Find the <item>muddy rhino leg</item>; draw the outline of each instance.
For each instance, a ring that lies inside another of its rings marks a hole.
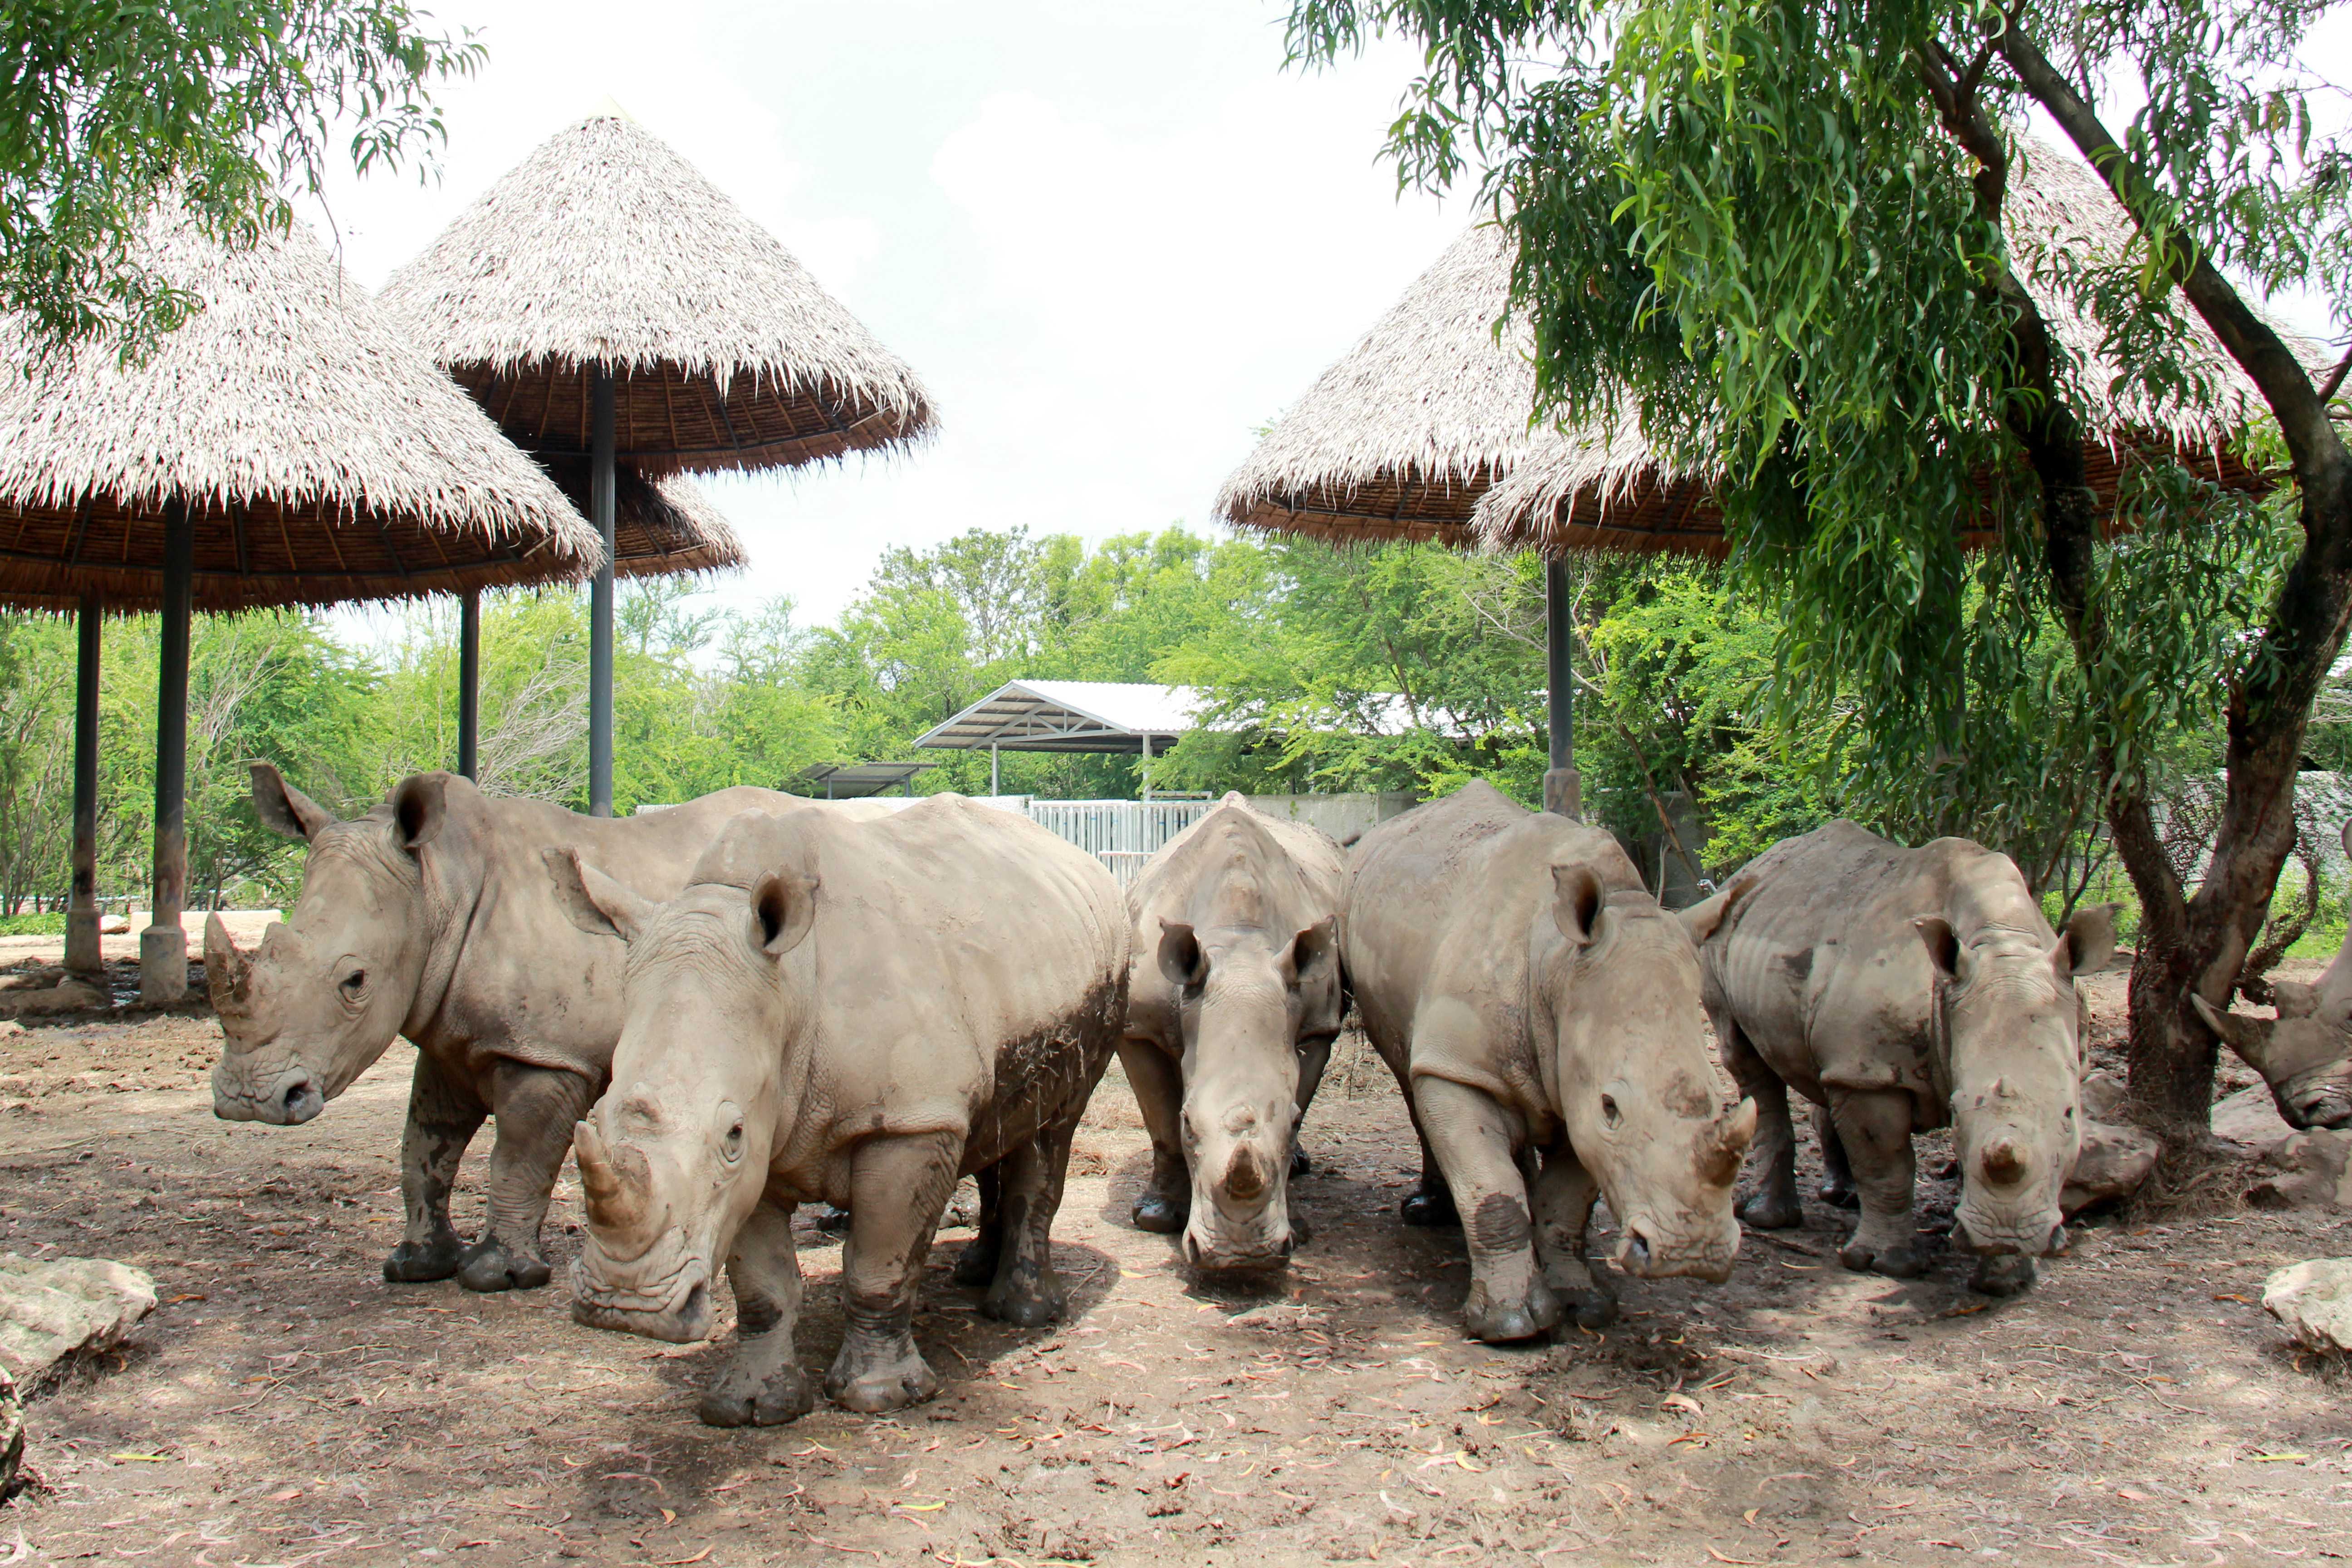
[[[812,1410],[814,1401],[814,1386],[795,1360],[794,1335],[803,1289],[791,1226],[793,1205],[764,1196],[740,1231],[727,1264],[737,1303],[740,1338],[735,1357],[702,1394],[698,1413],[704,1423],[719,1426],[769,1426],[789,1423]]]
[[[1734,1019],[1723,1012],[1711,1014],[1722,1059],[1743,1096],[1751,1099],[1758,1108],[1757,1128],[1752,1145],[1752,1165],[1759,1174],[1758,1189],[1738,1204],[1737,1215],[1744,1225],[1759,1229],[1785,1228],[1802,1225],[1802,1215],[1795,1178],[1793,1130],[1786,1085],[1757,1051]]]
[[[1845,1151],[1860,1200],[1861,1220],[1852,1237],[1840,1249],[1840,1260],[1850,1269],[1873,1271],[1897,1279],[1916,1278],[1925,1270],[1912,1209],[1915,1169],[1911,1137],[1912,1100],[1902,1091],[1852,1091],[1831,1089],[1830,1109],[1835,1130]]]
[[[1422,1161],[1420,1176],[1415,1189],[1402,1201],[1399,1211],[1404,1224],[1419,1227],[1448,1227],[1460,1223],[1454,1199],[1431,1141],[1412,1080],[1398,1061],[1388,1061],[1404,1100],[1419,1142]]]
[[[405,1219],[404,1237],[383,1263],[383,1278],[394,1282],[421,1282],[445,1279],[457,1273],[464,1261],[464,1244],[449,1222],[448,1203],[464,1152],[488,1113],[471,1086],[446,1069],[428,1052],[417,1052],[411,1098],[402,1142],[402,1184]]]
[[[1598,1183],[1565,1142],[1547,1152],[1533,1190],[1535,1215],[1534,1240],[1546,1283],[1580,1326],[1596,1330],[1614,1321],[1618,1312],[1615,1292],[1604,1271],[1592,1267],[1585,1250],[1591,1212],[1599,1194]]]
[[[1296,1117],[1288,1174],[1294,1178],[1310,1173],[1313,1165],[1303,1146],[1303,1132],[1306,1117],[1328,1065],[1333,1041],[1326,1038],[1303,1043],[1297,1047],[1299,1077],[1295,1099]],[[1294,1232],[1297,1226],[1294,1217]]]
[[[458,1280],[467,1290],[482,1291],[536,1288],[546,1283],[551,1272],[540,1247],[540,1233],[556,1176],[570,1148],[572,1129],[595,1098],[595,1085],[579,1074],[501,1061],[491,1077],[490,1090],[498,1131],[488,1173],[488,1216],[482,1235],[467,1252]]]
[[[1003,1244],[1001,1166],[988,1166],[973,1173],[980,1206],[974,1238],[961,1250],[951,1276],[955,1284],[966,1287],[986,1287],[994,1281]]]
[[[1139,1229],[1160,1234],[1181,1234],[1188,1221],[1192,1197],[1190,1175],[1182,1148],[1181,1124],[1183,1090],[1181,1064],[1153,1041],[1122,1037],[1117,1048],[1152,1143],[1152,1171],[1149,1187],[1135,1200],[1130,1215]]]
[[[1514,1156],[1509,1120],[1500,1104],[1485,1092],[1446,1080],[1423,1077],[1414,1085],[1422,1122],[1462,1218],[1472,1267],[1472,1279],[1464,1310],[1466,1331],[1480,1341],[1501,1342],[1538,1337],[1557,1324],[1563,1315],[1560,1304],[1537,1267],[1525,1179]]]
[[[911,1325],[919,1286],[932,1236],[957,1180],[961,1134],[873,1137],[857,1145],[850,1174],[851,1224],[842,1259],[841,1279],[845,1332],[840,1351],[823,1383],[828,1395],[846,1407],[869,1414],[901,1408],[934,1396],[939,1382],[912,1341]]]
[[[1860,1206],[1848,1155],[1829,1108],[1824,1105],[1813,1108],[1813,1122],[1821,1150],[1825,1177],[1816,1193],[1821,1202],[1850,1210]]]
[[[1062,1318],[1067,1310],[1066,1293],[1051,1262],[1051,1227],[1063,1194],[1067,1162],[1076,1123],[1075,1120],[1047,1127],[1003,1163],[1003,1246],[997,1274],[980,1310],[988,1316],[1022,1327],[1037,1327]]]

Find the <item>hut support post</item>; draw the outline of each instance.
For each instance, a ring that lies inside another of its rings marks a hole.
[[[593,587],[590,657],[590,815],[605,818],[614,816],[614,612],[615,475],[614,386],[610,371],[599,365],[592,374],[590,513],[603,543],[604,556]]]
[[[184,795],[193,577],[194,527],[184,500],[174,498],[164,505],[153,855],[153,894],[151,923],[140,937],[141,997],[145,1005],[166,1005],[183,1000],[186,990],[186,936],[182,925],[186,883]]]
[[[1553,558],[1546,562],[1547,655],[1549,698],[1549,761],[1542,787],[1545,810],[1571,817],[1580,816],[1580,774],[1574,764],[1571,605],[1566,561]]]
[[[76,690],[71,875],[65,960],[68,973],[95,977],[104,971],[95,886],[99,704],[101,654],[101,605],[97,595],[83,595],[79,606],[79,642]]]
[[[470,588],[461,595],[459,640],[460,682],[458,722],[457,772],[470,781],[478,782],[479,671],[480,613],[479,590]]]
[[[999,765],[998,744],[994,740],[991,742],[991,796],[1001,795]]]

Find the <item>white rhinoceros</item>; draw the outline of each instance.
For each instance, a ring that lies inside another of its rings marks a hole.
[[[2315,984],[2276,980],[2271,985],[2277,1017],[2267,1019],[2229,1012],[2200,996],[2190,998],[2201,1019],[2245,1062],[2266,1080],[2282,1118],[2300,1131],[2352,1126],[2352,931],[2344,942]],[[2352,857],[2352,822],[2347,822],[2340,835],[2347,857]]]
[[[1496,1342],[1538,1336],[1572,1310],[1580,1324],[1596,1328],[1614,1316],[1614,1290],[1583,1256],[1594,1199],[1604,1194],[1622,1228],[1617,1260],[1633,1275],[1727,1278],[1739,1245],[1731,1192],[1756,1120],[1753,1103],[1720,1109],[1706,1051],[1696,948],[1720,910],[1678,916],[1662,910],[1611,835],[1557,815],[1531,813],[1481,781],[1398,816],[1366,834],[1353,848],[1341,951],[1366,1033],[1402,1087],[1424,1146],[1421,1189],[1406,1200],[1408,1221],[1429,1223],[1459,1213],[1474,1270],[1464,1315],[1471,1335]]]
[[[1049,1240],[1075,1128],[1118,1038],[1128,987],[1129,929],[1118,886],[1092,856],[1022,817],[947,794],[877,821],[857,823],[819,812],[740,818],[699,858],[677,899],[660,904],[632,892],[582,857],[570,889],[574,919],[629,942],[614,1084],[575,1133],[591,1234],[572,1278],[577,1321],[684,1343],[708,1334],[717,1271],[727,1268],[743,1334],[737,1356],[701,1398],[702,1419],[721,1426],[781,1424],[814,1405],[793,1345],[801,1287],[790,1223],[795,1205],[824,1198],[851,1214],[841,1278],[847,1332],[824,1387],[850,1409],[887,1411],[931,1396],[938,1382],[910,1337],[917,1290],[936,1226],[960,1174],[978,1175],[980,1232],[957,1262],[958,1282],[986,1287],[982,1310],[1019,1325],[1045,1323],[1066,1310]]]

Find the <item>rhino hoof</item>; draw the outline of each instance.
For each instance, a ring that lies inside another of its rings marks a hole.
[[[2037,1278],[2036,1261],[2027,1255],[1980,1256],[1969,1284],[1972,1290],[1996,1297],[2008,1297],[2021,1294],[2032,1287]]]
[[[699,1420],[709,1426],[726,1427],[778,1426],[792,1422],[814,1409],[814,1390],[807,1375],[796,1365],[788,1365],[772,1372],[756,1383],[731,1370],[719,1377],[702,1395],[698,1406]]]
[[[1045,1278],[1026,1282],[1016,1280],[1007,1281],[1003,1288],[992,1289],[981,1304],[980,1310],[983,1315],[1019,1328],[1037,1328],[1061,1320],[1066,1313],[1066,1300],[1057,1280],[1048,1274]]]
[[[1894,1279],[1916,1279],[1926,1271],[1927,1262],[1913,1246],[1875,1247],[1855,1240],[1841,1247],[1839,1253],[1840,1262],[1849,1270],[1873,1272]]]
[[[1617,1320],[1619,1309],[1615,1296],[1597,1290],[1577,1290],[1561,1293],[1561,1300],[1568,1316],[1580,1328],[1596,1331],[1608,1326]]]
[[[1302,1147],[1294,1144],[1291,1153],[1288,1175],[1294,1178],[1304,1176],[1311,1173],[1313,1168],[1311,1161]]]
[[[1850,1211],[1860,1209],[1860,1200],[1857,1189],[1849,1182],[1824,1181],[1817,1189],[1816,1195],[1819,1201],[1831,1206]]]
[[[1739,1202],[1737,1212],[1738,1220],[1747,1227],[1761,1230],[1790,1228],[1802,1225],[1802,1211],[1793,1194],[1782,1194],[1762,1190]]]
[[[1459,1226],[1461,1221],[1450,1191],[1441,1186],[1418,1190],[1402,1200],[1400,1214],[1407,1226],[1433,1228]]]
[[[383,1268],[383,1278],[390,1282],[415,1283],[437,1281],[455,1276],[465,1262],[462,1246],[454,1236],[420,1246],[410,1242],[403,1242],[387,1257]]]
[[[983,1288],[992,1283],[998,1268],[1000,1247],[995,1240],[977,1237],[960,1250],[950,1276],[954,1283],[961,1287]]]
[[[1189,1219],[1189,1204],[1174,1203],[1161,1194],[1149,1192],[1136,1200],[1131,1212],[1133,1222],[1140,1230],[1157,1234],[1176,1234],[1183,1229]]]
[[[1491,1300],[1483,1282],[1474,1281],[1464,1308],[1466,1331],[1475,1339],[1494,1344],[1541,1338],[1560,1322],[1564,1314],[1559,1300],[1541,1280],[1531,1283],[1525,1300],[1499,1304]]]
[[[938,1377],[910,1344],[901,1356],[886,1361],[875,1357],[862,1371],[855,1370],[856,1363],[868,1358],[854,1357],[847,1344],[824,1381],[827,1395],[845,1408],[864,1414],[882,1414],[934,1398],[939,1390]]]
[[[467,1289],[478,1292],[493,1292],[514,1289],[534,1289],[547,1284],[552,1269],[543,1259],[527,1255],[518,1256],[497,1240],[483,1240],[468,1249],[458,1275],[459,1282]]]

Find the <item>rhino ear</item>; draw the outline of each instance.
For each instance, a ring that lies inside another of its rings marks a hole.
[[[287,783],[273,763],[264,761],[250,763],[251,793],[255,811],[265,826],[286,837],[308,840],[324,827],[336,822],[334,816]]]
[[[1736,879],[1720,891],[1700,903],[1681,911],[1678,916],[1695,945],[1702,944],[1722,928],[1737,908],[1758,886],[1759,879],[1752,876]]]
[[[2219,1009],[2193,992],[2189,1000],[2200,1018],[2236,1055],[2268,1079],[2264,1065],[2275,1021],[2246,1016]]]
[[[413,852],[425,847],[440,833],[446,819],[446,785],[448,774],[436,772],[414,775],[399,784],[393,795],[394,822],[402,847]]]
[[[2054,952],[2053,960],[2062,979],[2099,971],[2112,959],[2116,949],[2115,917],[2120,905],[2106,903],[2077,910],[2069,921]]]
[[[1201,985],[1206,979],[1207,963],[1192,925],[1163,919],[1160,922],[1160,937],[1157,952],[1157,961],[1160,970],[1170,984],[1182,991]]]
[[[1593,927],[1605,902],[1605,889],[1597,873],[1583,864],[1564,864],[1551,867],[1555,895],[1552,915],[1562,935],[1573,945],[1587,946],[1593,941]]]
[[[2277,1016],[2281,1019],[2311,1016],[2317,1013],[2320,999],[2318,988],[2308,984],[2281,980],[2271,982]]]
[[[646,927],[657,906],[610,877],[579,860],[576,851],[567,847],[551,847],[542,851],[542,858],[551,876],[558,903],[576,928],[592,936],[617,935],[625,942],[634,942]]]
[[[1328,966],[1337,961],[1336,916],[1326,916],[1323,920],[1299,931],[1286,956],[1293,984],[1312,983],[1319,979]]]
[[[780,958],[802,943],[813,928],[815,897],[821,887],[821,879],[787,871],[764,874],[751,894],[753,942],[771,956]]]
[[[1963,951],[1962,945],[1948,922],[1937,915],[1915,919],[1913,925],[1938,976],[1947,983],[1957,984],[1962,980]]]

